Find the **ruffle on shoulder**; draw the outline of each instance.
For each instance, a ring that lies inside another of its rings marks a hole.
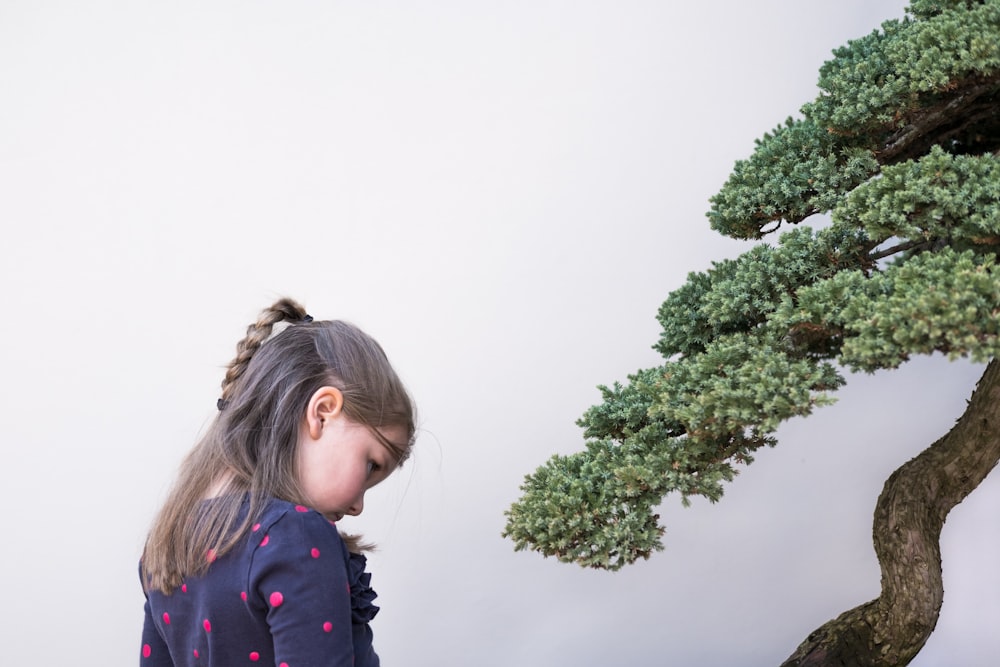
[[[363,554],[349,553],[348,576],[350,588],[352,615],[353,623],[361,624],[370,622],[379,611],[379,607],[373,604],[377,596],[376,592],[370,587],[371,574],[365,571],[367,560]]]

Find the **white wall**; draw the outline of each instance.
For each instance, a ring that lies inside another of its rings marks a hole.
[[[385,665],[774,665],[827,618],[878,594],[878,572],[870,544],[870,515],[885,475],[944,431],[958,414],[981,369],[921,359],[894,374],[852,378],[839,404],[782,430],[782,446],[762,453],[717,506],[665,504],[667,551],[617,574],[585,571],[514,550],[498,536],[522,478],[552,454],[582,447],[575,419],[600,396],[594,387],[655,363],[656,307],[688,274],[748,247],[712,234],[704,218],[708,199],[758,138],[815,95],[816,70],[834,47],[902,13],[902,2],[613,2],[264,2],[259,0],[182,2],[0,0],[0,272],[5,323],[0,349],[3,531],[4,665],[135,665],[142,606],[135,568],[146,527],[183,455],[212,415],[222,371],[246,325],[277,295],[294,295],[317,317],[351,319],[380,339],[419,401],[423,432],[413,464],[368,498],[366,514],[352,525],[383,546],[371,560],[383,610],[373,626]],[[946,601],[940,626],[917,665],[993,665],[996,652],[999,480],[992,479],[954,513],[945,530]]]

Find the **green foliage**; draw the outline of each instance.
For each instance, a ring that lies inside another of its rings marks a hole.
[[[695,494],[717,502],[724,487],[761,446],[776,444],[772,435],[781,423],[832,401],[832,393],[844,383],[840,369],[869,372],[894,368],[915,354],[939,353],[985,361],[1000,351],[1000,271],[995,260],[1000,234],[1000,2],[916,1],[905,20],[887,22],[882,29],[839,49],[821,71],[819,99],[803,108],[804,118],[787,122],[758,141],[753,155],[737,163],[729,180],[712,200],[709,216],[714,229],[741,238],[760,238],[785,222],[796,223],[816,213],[831,212],[832,224],[817,233],[805,227],[782,234],[775,245],[761,243],[736,259],[714,263],[709,271],[693,273],[658,309],[663,332],[654,348],[664,356],[663,366],[637,371],[624,383],[601,388],[602,401],[581,417],[587,449],[568,456],[555,456],[524,480],[522,497],[508,509],[505,532],[519,550],[526,548],[591,567],[617,569],[662,547],[656,507],[667,493],[677,492],[685,504]]]
[[[966,10],[965,3],[947,3],[960,6],[962,10],[945,10],[922,21],[887,21],[881,29],[834,51],[835,58],[824,64],[820,71],[819,87],[824,91],[817,100],[803,108],[803,113],[819,125],[846,134],[874,133],[906,123],[915,112],[942,101],[941,94],[957,88],[960,82],[978,76],[993,77],[1000,66],[1000,3],[987,2]]]
[[[878,164],[871,150],[851,143],[807,119],[795,121],[790,119],[756,142],[756,149],[750,159],[738,161],[729,180],[719,193],[710,199],[712,207],[708,215],[713,229],[736,238],[761,238],[768,224],[783,218],[790,222],[798,222],[811,215],[828,211],[842,195],[877,172]]]
[[[864,234],[837,225],[814,238],[810,229],[795,230],[782,236],[778,248],[762,245],[754,248],[737,259],[716,263],[711,271],[705,274],[690,274],[687,284],[670,295],[659,310],[658,319],[663,328],[660,340],[654,348],[665,357],[680,354],[689,355],[704,351],[710,341],[724,335],[753,331],[786,295],[793,293],[800,286],[831,275],[844,268],[862,263],[868,250],[875,245]]]
[[[906,12],[916,18],[930,18],[942,12],[950,9],[954,9],[958,10],[971,8],[979,4],[982,4],[982,0],[912,0]]]
[[[845,342],[841,362],[852,367],[868,371],[894,367],[914,354],[929,354],[935,351],[946,353],[951,358],[969,356],[975,361],[987,361],[1000,350],[1000,276],[992,256],[977,256],[972,251],[958,252],[946,247],[938,253],[923,253],[904,263],[897,264],[872,279],[867,289],[857,294],[851,307],[853,317],[845,323],[849,336]]]
[[[708,215],[713,229],[736,238],[757,239],[776,228],[782,220],[793,223],[833,208],[844,194],[880,172],[880,165],[908,158],[913,150],[926,150],[921,131],[948,131],[951,150],[988,149],[999,140],[996,116],[1000,95],[1000,2],[994,0],[981,3],[929,3],[917,6],[917,16],[929,16],[924,20],[886,21],[879,30],[834,51],[834,58],[821,67],[819,82],[821,93],[814,102],[802,106],[803,119],[790,119],[758,141],[752,157],[737,162],[727,183],[712,199]],[[966,132],[971,123],[986,131],[986,146],[979,146],[983,132]],[[957,117],[963,124],[949,126]]]
[[[986,361],[1000,350],[1000,281],[994,256],[944,247],[938,252],[924,252],[869,275],[860,270],[847,271],[799,290],[795,299],[787,299],[769,320],[772,325],[789,331],[804,330],[841,340],[837,363],[850,369],[871,372],[879,369],[894,368],[915,354],[945,353],[953,358],[967,356],[976,361]]]
[[[835,210],[834,218],[862,227],[870,236],[880,238],[896,237],[928,241],[963,241],[973,245],[987,245],[990,253],[1000,230],[1000,161],[993,155],[971,156],[952,156],[936,145],[923,158],[884,168],[881,178],[866,183],[850,193]]]
[[[769,337],[765,331],[752,340],[740,334],[718,338],[700,355],[667,365],[657,386],[660,398],[650,409],[650,414],[684,423],[689,447],[708,447],[711,453],[724,452],[731,456],[732,442],[748,431],[756,442],[777,428],[780,422],[791,417],[808,414],[814,406],[828,401],[823,391],[837,387],[843,382],[832,365],[807,357],[798,358],[778,341],[762,341]]]
[[[660,548],[659,539],[663,531],[651,509],[661,498],[672,471],[663,465],[665,457],[657,457],[653,448],[643,447],[640,440],[631,439],[628,446],[618,446],[606,440],[588,442],[586,451],[570,456],[554,456],[525,482],[523,499],[508,512],[510,526],[506,534],[513,539],[517,550],[536,544],[544,544],[546,553],[563,561],[607,569],[616,569],[641,557],[647,558],[652,550]],[[677,478],[673,482],[682,487],[692,481]]]

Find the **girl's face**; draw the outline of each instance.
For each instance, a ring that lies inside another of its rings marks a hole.
[[[365,492],[386,478],[394,470],[396,463],[392,454],[378,439],[367,426],[351,421],[339,410],[335,415],[326,417],[321,423],[318,434],[306,432],[300,439],[296,457],[296,470],[299,483],[310,506],[337,522],[345,515],[359,515],[363,510]],[[384,437],[395,443],[408,441],[403,427],[386,427],[378,430]]]

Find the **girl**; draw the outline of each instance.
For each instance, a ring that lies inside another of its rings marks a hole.
[[[283,667],[378,666],[368,622],[378,612],[357,541],[339,534],[334,524],[345,515],[361,514],[365,491],[386,478],[409,454],[414,434],[414,409],[408,395],[377,342],[352,325],[337,321],[314,321],[294,300],[282,299],[264,311],[241,342],[224,378],[217,419],[183,463],[177,482],[151,528],[140,567],[146,602],[140,665],[157,667],[187,665],[230,666],[257,663]],[[272,326],[283,321],[291,325],[272,337]]]

